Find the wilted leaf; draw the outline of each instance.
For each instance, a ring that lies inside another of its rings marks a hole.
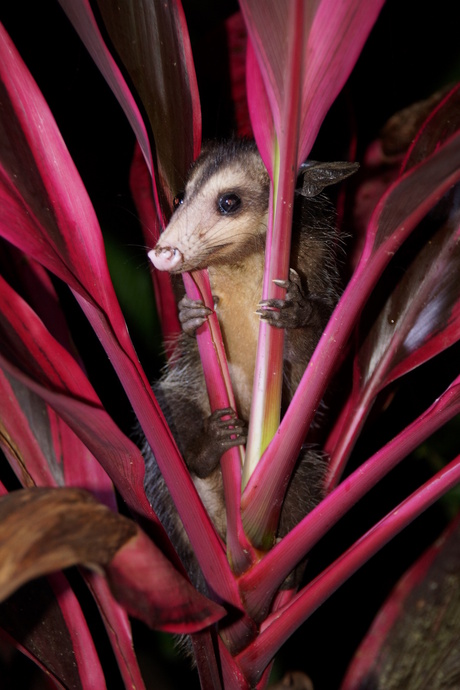
[[[134,523],[99,504],[84,490],[64,489],[31,489],[14,492],[0,499],[0,601],[4,599],[26,582],[39,576],[78,564],[101,571],[105,570],[116,596],[128,610],[151,626],[175,632],[191,632],[206,626],[222,617],[224,610],[198,593],[193,587],[171,564],[163,554]]]
[[[118,549],[136,533],[135,525],[96,502],[86,492],[75,489],[29,489],[14,492],[3,497],[0,502],[0,597],[2,601],[25,582],[45,574],[63,569],[79,563],[98,568],[108,565]]]

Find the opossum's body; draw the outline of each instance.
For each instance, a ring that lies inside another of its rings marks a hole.
[[[219,532],[225,537],[225,510],[219,460],[224,451],[232,445],[244,443],[250,408],[260,318],[266,318],[272,325],[286,328],[284,363],[283,405],[290,401],[338,298],[337,244],[329,206],[323,199],[306,200],[302,195],[296,201],[293,226],[290,281],[283,283],[287,290],[285,302],[259,306],[262,292],[265,242],[268,216],[269,178],[255,146],[248,142],[236,141],[207,147],[193,166],[183,197],[177,200],[177,208],[168,227],[150,256],[157,268],[175,273],[207,267],[226,350],[237,409],[231,422],[221,422],[222,412],[211,415],[199,356],[194,336],[184,334],[179,342],[178,355],[154,389],[204,503]],[[282,512],[279,534],[284,535],[320,500],[324,464],[319,453],[304,450],[288,491]],[[145,450],[146,466],[146,492],[185,562],[193,557],[188,551],[186,538],[149,447]],[[184,299],[180,315],[185,332],[191,334],[205,319],[209,312],[201,305]],[[231,439],[229,425],[238,428],[238,439]]]

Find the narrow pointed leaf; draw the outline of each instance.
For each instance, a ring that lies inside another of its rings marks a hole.
[[[147,132],[141,114],[120,70],[107,47],[100,31],[88,0],[59,0],[60,4],[91,55],[96,64],[111,88],[124,111],[132,127],[143,154],[146,164],[152,176],[152,156]]]
[[[140,148],[136,146],[130,170],[130,189],[142,227],[147,246],[150,250],[156,245],[162,229],[156,208],[152,188],[151,177],[142,155]],[[174,349],[173,339],[181,332],[177,311],[177,307],[169,272],[153,270],[151,272],[158,316],[161,324],[164,344],[167,355],[171,355]]]
[[[130,622],[126,611],[114,598],[107,582],[102,576],[88,571],[84,571],[85,580],[96,602],[101,615],[110,641],[119,666],[120,672],[126,686],[135,690],[146,690],[133,647]]]

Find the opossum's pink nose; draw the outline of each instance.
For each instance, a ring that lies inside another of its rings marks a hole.
[[[167,271],[173,271],[178,269],[183,262],[183,257],[181,252],[177,248],[171,247],[163,247],[158,245],[148,253],[149,258],[158,270]]]

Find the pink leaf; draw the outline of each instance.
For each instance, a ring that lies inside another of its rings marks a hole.
[[[0,172],[0,233],[19,248],[29,254],[68,283],[106,351],[124,387],[162,471],[201,565],[214,589],[221,592],[224,599],[238,603],[239,597],[219,539],[197,495],[194,485],[158,406],[135,353],[109,277],[100,230],[92,207],[45,102],[4,31],[0,35],[0,72],[5,89],[2,125],[6,130],[0,141],[0,151],[3,163]],[[75,400],[70,402],[60,394],[41,388],[40,393],[51,405],[59,405],[59,413],[70,425],[75,424],[75,411],[79,410],[79,423],[83,424],[78,433],[84,432],[95,423]],[[139,491],[133,491],[126,481],[119,483],[129,504],[134,496],[139,497]],[[137,473],[136,487],[140,486],[143,474]],[[211,549],[215,559],[208,558]],[[51,369],[47,361],[45,371]]]

